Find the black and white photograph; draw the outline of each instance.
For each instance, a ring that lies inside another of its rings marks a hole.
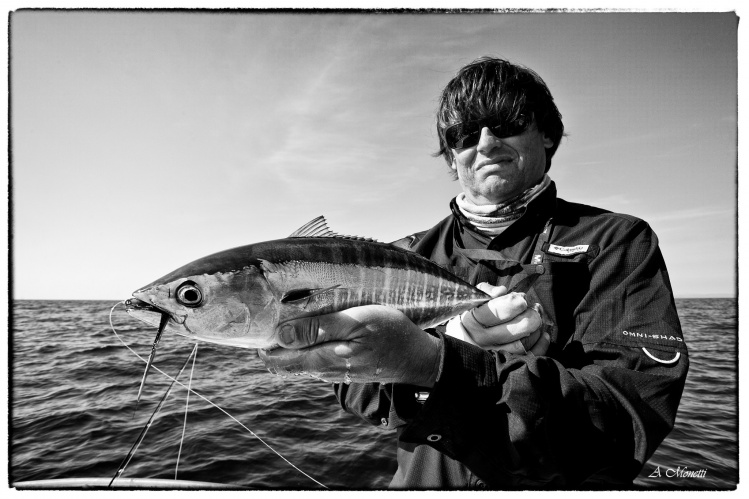
[[[7,11],[7,325],[7,490],[205,491],[537,490],[736,491],[739,487],[739,50],[741,11],[719,2],[693,9],[537,9],[514,6],[270,6],[10,6]]]

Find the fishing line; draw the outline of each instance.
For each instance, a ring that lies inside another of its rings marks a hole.
[[[177,375],[173,380],[157,405],[155,409],[130,450],[119,466],[108,486],[111,487],[112,483],[121,476],[145,437],[147,432],[152,425],[155,418],[156,418],[179,376],[181,375],[190,359],[197,348],[197,343],[191,353],[185,361]]]
[[[185,435],[187,419],[189,403],[189,397],[191,388],[191,384],[194,371],[195,364],[197,356],[198,343],[195,343],[193,362],[191,370],[187,389],[186,398],[186,403],[185,412],[182,435],[179,448],[176,465],[175,472],[175,480],[177,480],[179,462],[184,439]]]
[[[154,365],[152,365],[152,368],[167,378],[175,382],[203,400],[223,413],[238,424],[270,450],[293,468],[323,488],[327,489],[329,488],[309,475],[296,466],[274,449],[260,437],[241,422],[222,408],[198,392],[186,386],[169,375]],[[112,322],[112,315],[114,310],[117,306],[126,303],[122,301],[115,304],[110,311],[109,318],[110,326],[117,339],[132,353],[145,364],[147,361],[143,358],[128,345],[123,340],[116,331]]]
[[[150,370],[150,368],[155,357],[157,347],[160,341],[160,339],[167,324],[170,316],[164,312],[161,315],[158,331],[149,356],[144,374],[142,378],[137,397],[135,411],[137,411],[138,406],[145,383]]]

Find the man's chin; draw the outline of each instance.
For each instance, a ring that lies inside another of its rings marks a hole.
[[[501,204],[511,200],[519,195],[523,191],[512,187],[507,180],[495,175],[489,175],[484,182],[485,187],[473,203],[480,205],[497,204]]]

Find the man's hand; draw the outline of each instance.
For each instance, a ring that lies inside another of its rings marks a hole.
[[[520,355],[530,353],[537,355],[544,355],[549,347],[550,336],[542,331],[542,309],[539,303],[529,307],[525,293],[507,293],[507,288],[503,286],[492,286],[486,283],[480,283],[477,287],[494,298],[487,303],[465,313],[461,317],[461,323],[474,343],[484,349],[489,350],[501,350]]]
[[[272,373],[283,374],[306,374],[332,381],[404,383],[425,387],[433,386],[439,369],[441,340],[430,335],[411,322],[403,313],[390,307],[369,305],[320,316],[294,320],[280,324],[277,330],[277,337],[281,347],[270,351],[262,350],[257,353]]]

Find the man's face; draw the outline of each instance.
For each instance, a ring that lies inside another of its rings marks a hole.
[[[459,149],[452,149],[453,157],[451,168],[455,169],[467,200],[477,205],[497,204],[510,200],[538,182],[543,177],[546,163],[546,153],[545,149],[553,145],[553,141],[538,131],[534,123],[522,133],[510,137],[498,138],[486,127],[482,128],[479,141],[475,146]]]

